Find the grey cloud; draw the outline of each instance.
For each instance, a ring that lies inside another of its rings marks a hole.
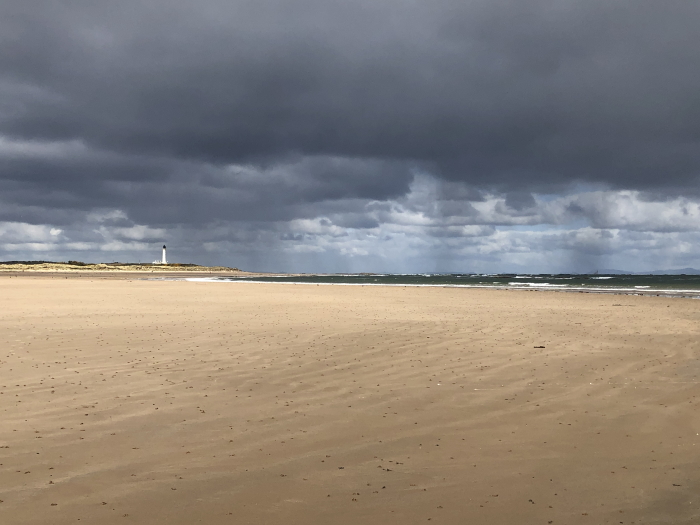
[[[377,228],[380,224],[377,218],[361,213],[350,213],[346,214],[336,214],[331,217],[333,219],[333,223],[343,228],[364,229],[370,229]]]
[[[605,182],[615,187],[677,189],[696,184],[700,157],[696,146],[700,130],[696,89],[700,76],[700,42],[695,27],[700,17],[696,5],[687,2],[659,3],[652,0],[573,3],[553,0],[460,2],[441,0],[427,4],[307,1],[222,2],[209,0],[194,5],[169,1],[104,3],[29,1],[5,3],[0,62],[3,84],[13,87],[18,110],[3,116],[2,131],[9,136],[54,139],[81,139],[102,149],[224,164],[234,162],[264,163],[291,154],[414,161],[447,179],[515,187],[567,184],[573,179]]]
[[[439,238],[451,238],[449,237],[464,239],[472,237],[483,237],[495,234],[495,228],[491,226],[465,227],[466,226],[451,226],[447,225],[429,229],[429,234],[434,237]]]
[[[524,210],[533,208],[537,205],[532,194],[528,192],[510,192],[506,194],[505,205],[515,211],[520,212]]]
[[[681,197],[651,200],[648,195],[637,192],[589,192],[562,199],[560,211],[575,217],[584,218],[595,228],[614,228],[632,231],[674,232],[683,231],[698,231],[700,227],[700,203],[696,200]]]
[[[474,217],[478,215],[472,204],[467,201],[462,201],[454,199],[455,200],[438,201],[439,214],[445,217],[459,216],[464,217]]]
[[[617,251],[633,232],[652,235],[654,249],[661,241],[649,232],[697,232],[700,161],[700,32],[700,9],[692,2],[623,1],[497,0],[412,2],[353,0],[172,1],[9,0],[0,4],[0,222],[62,227],[74,251],[98,245],[132,257],[161,234],[177,242],[188,256],[207,262],[218,249],[272,269],[267,257],[309,262],[314,257],[327,257],[320,266],[344,268],[343,257],[394,257],[398,269],[407,253],[426,263],[430,258],[457,261],[467,246],[478,246],[480,261],[495,260],[502,254],[559,249],[601,258]],[[509,231],[504,245],[496,227],[563,226],[577,221],[580,228],[550,245]],[[361,235],[368,230],[393,248],[383,252]],[[319,228],[316,232],[294,232],[295,221]],[[600,232],[619,229],[612,241]],[[635,190],[633,198],[617,190]]]
[[[440,200],[449,201],[484,201],[484,193],[477,188],[460,182],[444,181],[440,181],[437,192],[437,196]]]

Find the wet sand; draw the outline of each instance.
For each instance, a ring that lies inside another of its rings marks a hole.
[[[25,276],[0,279],[0,523],[15,524],[347,524],[468,523],[509,524],[696,523],[700,522],[700,387],[700,300],[474,289],[284,285]]]

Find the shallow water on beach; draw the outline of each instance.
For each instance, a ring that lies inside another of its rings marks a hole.
[[[304,274],[300,275],[274,275],[250,277],[217,277],[187,280],[238,282],[268,282],[298,284],[371,285],[390,286],[433,286],[510,289],[551,290],[574,292],[605,293],[613,293],[629,295],[654,295],[670,297],[683,297],[700,298],[700,275],[613,275],[587,274],[331,274],[319,275]]]

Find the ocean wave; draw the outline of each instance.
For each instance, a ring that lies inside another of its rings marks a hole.
[[[568,287],[571,285],[565,284],[557,284],[542,282],[509,282],[508,285],[513,286],[518,286],[541,287]]]
[[[515,280],[513,275],[502,276],[502,280],[496,280],[494,275],[482,280],[471,274],[472,282],[466,281],[466,277],[458,280],[454,275],[418,274],[410,274],[401,279],[396,275],[376,274],[369,279],[365,276],[349,274],[341,275],[308,275],[300,276],[270,275],[266,276],[234,277],[225,276],[213,277],[185,278],[184,280],[207,282],[281,283],[299,285],[303,284],[312,285],[431,287],[471,288],[504,290],[576,292],[583,293],[608,293],[634,295],[700,298],[700,279],[690,278],[676,284],[677,278],[670,281],[652,282],[648,284],[638,284],[639,280],[622,285],[617,282],[613,285],[608,285],[604,279],[598,285],[590,282],[591,276],[575,276],[576,281],[570,282],[571,276],[566,277],[554,275],[532,276],[527,280]],[[540,276],[543,280],[534,280]]]

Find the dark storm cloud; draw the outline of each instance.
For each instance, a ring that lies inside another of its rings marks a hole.
[[[0,9],[0,65],[3,99],[0,132],[16,139],[81,140],[91,148],[191,162],[269,164],[292,155],[411,161],[446,179],[509,190],[569,184],[573,179],[605,183],[614,187],[680,190],[696,184],[700,162],[700,97],[700,8],[695,2],[520,0],[502,1],[366,2],[302,1],[104,2],[6,1]],[[333,188],[330,195],[386,197],[388,184],[405,192],[407,180],[399,176],[383,184],[381,172],[364,177],[330,172],[319,179]]]
[[[35,209],[15,216],[30,223],[37,220],[59,224],[60,219],[73,220],[76,215],[64,214],[47,221],[47,213],[34,213],[43,207],[58,210],[88,211],[95,208],[119,207],[135,220],[163,224],[183,222],[192,224],[218,220],[286,220],[305,215],[304,207],[311,203],[347,199],[385,199],[398,196],[406,192],[412,176],[406,163],[373,160],[321,157],[285,157],[282,162],[263,166],[247,166],[227,167],[173,159],[88,151],[66,143],[21,155],[15,151],[0,157],[0,204],[0,220],[24,206]]]
[[[506,194],[505,205],[513,210],[518,212],[533,208],[537,205],[532,194],[528,192],[510,192]]]
[[[11,0],[0,3],[0,248],[19,254],[23,234],[36,250],[105,250],[134,257],[166,237],[193,259],[215,263],[222,252],[242,254],[260,268],[283,269],[275,260],[318,261],[325,268],[372,270],[347,261],[364,255],[387,270],[413,268],[407,254],[424,264],[447,259],[459,265],[464,254],[481,257],[487,272],[492,262],[505,257],[509,264],[541,264],[523,255],[555,249],[600,257],[626,250],[638,261],[630,232],[653,232],[649,246],[664,247],[662,233],[678,235],[678,257],[693,250],[700,198],[700,4],[685,1],[545,0],[434,0],[430,2],[349,0],[209,0],[87,1]],[[567,233],[526,232],[508,228],[573,225]],[[626,231],[607,237],[606,229]]]

